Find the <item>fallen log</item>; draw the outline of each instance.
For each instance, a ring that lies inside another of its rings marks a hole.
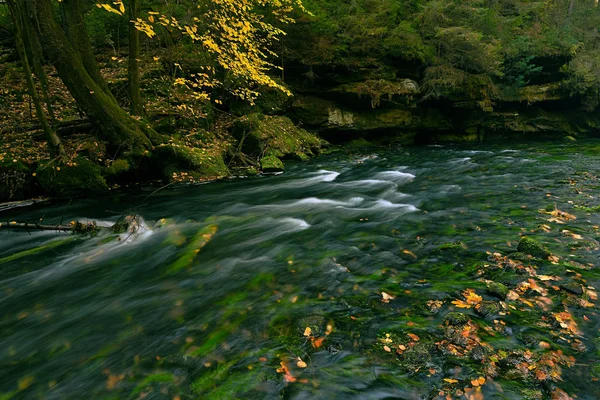
[[[86,234],[93,234],[102,229],[112,229],[112,227],[105,227],[97,226],[95,221],[88,223],[83,223],[76,221],[74,221],[67,225],[57,224],[59,225],[49,225],[38,223],[19,223],[15,221],[5,222],[0,223],[0,230],[8,229],[8,230],[43,231],[49,231],[70,232]]]

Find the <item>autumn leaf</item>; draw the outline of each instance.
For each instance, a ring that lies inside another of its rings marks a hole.
[[[280,368],[277,369],[276,372],[285,374],[284,375],[284,381],[288,383],[291,383],[296,381],[297,379],[290,373],[289,368],[288,368],[286,363],[282,361],[281,363],[280,361]]]
[[[306,337],[310,337],[312,334],[312,329],[310,327],[306,327],[304,333],[302,334]]]
[[[471,383],[472,386],[477,387],[481,386],[485,384],[486,380],[484,377],[479,377],[479,378],[472,380]]]
[[[420,340],[420,337],[415,334],[411,333],[407,333],[407,334],[412,340],[416,342]]]
[[[454,305],[459,308],[463,308],[468,309],[472,307],[472,306],[468,304],[461,300],[455,300],[450,303],[454,304]]]
[[[297,366],[300,368],[307,368],[307,365],[302,359],[298,358]]]
[[[474,305],[478,304],[482,301],[482,297],[476,294],[476,292],[472,289],[467,289],[462,293],[465,298],[467,304]]]
[[[458,380],[450,378],[444,378],[443,380],[448,383],[451,384],[453,384],[458,383]]]

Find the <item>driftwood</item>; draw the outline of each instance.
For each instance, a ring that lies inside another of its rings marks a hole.
[[[98,226],[95,221],[83,223],[79,221],[73,221],[68,224],[43,224],[40,219],[40,223],[18,222],[14,221],[0,222],[0,231],[5,230],[14,230],[31,232],[34,231],[44,231],[67,232],[82,234],[89,234],[93,235],[101,231],[107,230],[117,234],[126,233],[134,234],[141,228],[138,215],[127,215],[119,219],[116,223],[111,226]]]
[[[34,199],[15,201],[10,202],[0,203],[0,212],[5,211],[16,208],[30,206],[35,204],[44,203],[50,200],[47,198],[37,198],[39,199]]]
[[[32,231],[58,231],[80,233],[96,233],[102,229],[113,229],[111,228],[97,226],[95,222],[87,223],[83,223],[75,221],[67,225],[49,225],[38,223],[17,223],[15,220],[10,222],[0,222],[0,231],[5,229],[9,230]]]

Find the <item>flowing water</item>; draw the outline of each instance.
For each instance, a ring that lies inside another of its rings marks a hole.
[[[101,232],[93,238],[54,232],[0,232],[0,399],[146,398],[151,399],[225,398],[356,399],[469,398],[548,398],[556,386],[581,399],[600,399],[598,336],[600,325],[593,289],[600,282],[597,238],[600,215],[574,206],[598,206],[596,174],[600,172],[600,145],[592,143],[565,144],[542,143],[469,147],[439,146],[364,150],[327,156],[292,166],[282,175],[165,189],[148,196],[153,191],[119,192],[107,197],[0,211],[0,219],[52,223],[95,220],[100,225],[111,225],[124,213],[139,215],[139,230],[118,235]],[[501,301],[486,290],[486,278],[514,287],[529,276],[493,268],[499,257],[515,250],[522,234],[538,237],[560,261],[540,261],[537,272],[557,277],[530,302]],[[473,308],[458,308],[452,301],[462,299],[467,288],[500,307],[485,317]],[[460,327],[467,342],[452,340],[448,312],[463,311],[474,323]],[[560,221],[538,211],[550,205],[578,217]],[[583,282],[583,294],[558,288],[563,282]],[[538,302],[542,296],[553,300],[550,309]],[[574,320],[555,317],[565,309]],[[560,355],[573,358],[561,364]],[[553,353],[553,362],[542,358]]]

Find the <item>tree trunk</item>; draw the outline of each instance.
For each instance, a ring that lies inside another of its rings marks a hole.
[[[29,4],[25,1],[23,12],[27,14],[23,14],[23,37],[26,49],[28,50],[28,57],[32,65],[34,74],[36,75],[39,80],[43,99],[45,103],[52,125],[56,124],[56,118],[50,96],[50,91],[48,79],[43,67],[43,50],[40,39],[31,21],[30,15],[32,15]]]
[[[116,99],[108,87],[107,83],[102,76],[94,55],[84,19],[84,10],[82,0],[65,0],[61,3],[64,10],[65,25],[68,38],[73,48],[79,55],[84,67],[88,74],[103,91],[116,102]]]
[[[140,33],[133,22],[138,18],[140,5],[138,0],[129,0],[129,15],[130,19],[129,24],[129,37],[128,82],[128,89],[131,106],[131,113],[135,115],[145,115],[140,91],[140,78],[139,63],[138,59],[139,55],[139,51]]]
[[[15,29],[15,40],[18,53],[21,60],[26,79],[27,87],[35,107],[37,117],[42,127],[48,143],[51,152],[53,156],[66,157],[64,149],[59,138],[49,125],[46,115],[41,103],[32,74],[26,49],[23,39],[23,33],[25,29],[24,18],[26,18],[24,13],[23,4],[18,3],[19,0],[8,0],[8,4]]]
[[[574,9],[575,1],[576,0],[570,0],[568,11],[568,16],[569,18],[572,14]]]
[[[131,154],[138,156],[152,147],[152,141],[160,143],[160,136],[147,124],[134,119],[119,106],[112,95],[107,94],[104,90],[89,73],[85,67],[79,52],[75,50],[55,19],[51,0],[27,0],[32,2],[36,20],[40,31],[40,36],[43,40],[44,48],[62,80],[79,105],[86,113],[91,120],[99,126],[109,142],[123,150],[127,150]],[[85,52],[91,52],[90,48]]]

